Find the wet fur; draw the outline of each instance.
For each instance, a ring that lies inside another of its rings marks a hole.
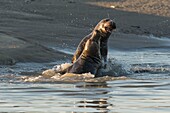
[[[92,35],[86,42],[83,50],[80,56],[73,64],[73,65],[68,68],[66,72],[69,73],[73,73],[78,74],[87,73],[91,72],[89,73],[96,75],[98,70],[101,66],[101,61],[100,44],[101,34],[98,30],[94,30]]]
[[[101,35],[100,46],[100,50],[102,62],[107,62],[108,46],[108,39],[111,34],[112,33],[105,33],[101,31],[104,29],[104,25],[103,27],[104,23],[108,22],[106,21],[111,19],[104,19],[100,21],[96,26],[92,32],[92,33],[91,33],[83,38],[79,45],[78,46],[76,51],[72,59],[72,63],[76,62],[76,61],[79,57],[84,49],[85,45],[89,38],[91,38],[91,37],[93,33],[94,32],[97,30],[100,31]],[[116,25],[117,24],[113,23],[113,29],[116,29]]]

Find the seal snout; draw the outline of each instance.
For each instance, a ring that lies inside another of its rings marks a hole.
[[[110,35],[115,28],[116,30],[116,22],[115,24],[114,20],[108,19],[104,22],[104,26],[103,26],[105,30],[104,29],[105,33],[110,33]]]
[[[110,33],[115,29],[116,29],[116,23],[112,20],[110,19],[106,24],[106,28],[105,26],[106,31]]]
[[[112,19],[111,23],[113,31],[115,28],[116,30],[116,24]]]

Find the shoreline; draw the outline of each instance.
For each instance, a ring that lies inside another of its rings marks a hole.
[[[155,6],[160,4],[158,0],[151,4],[152,1],[146,3],[139,0],[134,1],[134,5],[128,0],[123,1],[125,2],[117,1],[110,1],[104,3],[99,0],[97,3],[92,0],[85,0],[81,1],[69,0],[62,1],[60,0],[40,1],[36,0],[32,1],[31,0],[26,2],[17,0],[9,1],[11,0],[1,0],[2,6],[0,9],[1,18],[0,19],[0,65],[12,65],[18,62],[49,62],[58,60],[71,59],[71,55],[61,52],[56,50],[50,49],[51,47],[66,48],[76,48],[81,39],[85,36],[90,33],[93,27],[102,19],[107,17],[114,18],[117,25],[117,29],[110,38],[113,38],[117,35],[120,39],[115,40],[109,39],[114,44],[113,49],[115,45],[118,49],[123,42],[125,47],[132,47],[139,46],[132,42],[127,44],[126,43],[126,37],[130,37],[132,35],[146,36],[153,35],[157,37],[165,37],[170,38],[170,19],[169,15],[164,16],[158,15],[153,13],[148,4]],[[135,12],[137,8],[137,3],[141,3],[139,9],[143,6],[147,6],[145,10],[150,11],[145,14],[141,12]],[[162,14],[166,13],[165,9],[160,10],[159,14],[162,10]],[[109,7],[114,4],[114,5],[118,5],[114,8]],[[169,0],[163,0],[164,5]],[[122,3],[123,7],[116,7]],[[145,43],[141,43],[144,45],[140,45],[145,47]],[[88,4],[89,2],[93,2],[93,4]],[[138,42],[137,38],[133,38]],[[170,8],[166,10],[170,10]],[[116,34],[120,34],[119,36]],[[105,7],[102,6],[105,5]],[[130,11],[133,10],[133,12]]]

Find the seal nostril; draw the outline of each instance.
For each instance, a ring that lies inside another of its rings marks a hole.
[[[112,31],[112,27],[110,25],[109,27],[105,27],[105,31],[109,33],[113,32]]]
[[[108,18],[105,20],[106,22],[112,20]]]
[[[112,28],[115,29],[116,29],[116,25],[113,21],[112,23]]]

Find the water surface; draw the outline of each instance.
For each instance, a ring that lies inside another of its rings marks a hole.
[[[16,113],[20,112],[29,113],[41,113],[48,112],[52,113],[61,112],[98,112],[125,113],[123,112],[131,113],[135,113],[137,112],[142,113],[146,112],[151,113],[151,112],[160,113],[169,113],[170,107],[170,81],[170,55],[168,49],[145,49],[138,51],[123,51],[111,50],[108,57],[116,59],[116,63],[121,64],[124,69],[129,73],[126,78],[118,77],[108,80],[100,82],[100,79],[104,79],[108,77],[99,78],[94,81],[88,82],[77,82],[51,81],[38,80],[33,82],[24,82],[21,78],[26,76],[35,75],[35,80],[37,72],[38,74],[43,70],[53,67],[56,63],[20,63],[13,66],[1,66],[0,89],[0,112]]]

